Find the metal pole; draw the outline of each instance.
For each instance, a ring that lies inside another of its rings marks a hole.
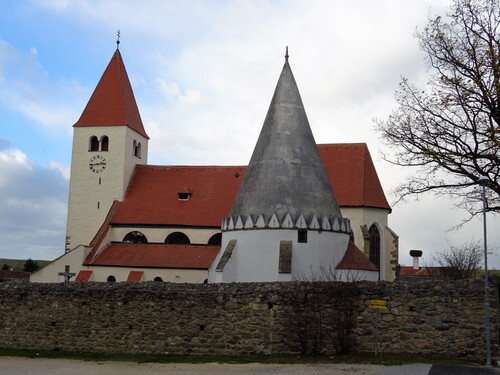
[[[490,330],[490,313],[488,280],[487,247],[487,233],[486,212],[486,208],[487,204],[486,202],[485,185],[488,178],[483,176],[478,179],[482,185],[483,212],[483,233],[484,255],[484,277],[485,299],[484,305],[485,311],[486,340],[486,355],[487,359],[486,366],[491,366],[491,353]]]

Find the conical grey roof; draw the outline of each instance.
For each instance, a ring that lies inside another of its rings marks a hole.
[[[301,214],[308,223],[315,214],[318,219],[322,217],[341,217],[340,210],[335,198],[317,148],[294,77],[287,58],[283,68],[258,140],[244,178],[230,212],[232,217],[240,216],[244,218],[252,215],[254,219],[262,214],[266,221],[275,213],[280,223],[289,212],[293,220],[297,220]]]

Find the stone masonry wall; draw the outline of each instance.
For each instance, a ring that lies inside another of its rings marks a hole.
[[[76,283],[44,284],[21,282],[13,283],[0,283],[0,347],[94,352],[228,354],[267,354],[290,353],[310,352],[315,350],[325,354],[335,354],[335,348],[331,340],[336,308],[332,306],[332,291],[345,288],[347,284],[337,283],[291,283],[183,284],[158,283]],[[371,299],[385,299],[389,309],[380,313],[379,353],[411,353],[447,357],[484,358],[484,296],[482,282],[449,282],[390,283],[360,283],[348,293],[353,309],[352,349],[357,352],[372,352],[374,347],[376,310],[368,308]],[[492,289],[491,309],[493,356],[498,352],[497,317],[498,307],[494,289]],[[300,335],[305,334],[306,338],[301,347]]]

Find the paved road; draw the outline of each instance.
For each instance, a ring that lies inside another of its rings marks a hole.
[[[138,375],[157,375],[161,374],[176,375],[214,375],[218,374],[245,375],[345,375],[349,374],[364,375],[500,375],[500,370],[491,368],[444,366],[433,366],[426,364],[416,364],[400,366],[391,366],[344,364],[279,365],[249,364],[245,365],[223,364],[210,363],[206,364],[144,364],[117,362],[89,362],[74,360],[48,359],[30,359],[14,357],[0,357],[0,375],[7,375]]]
[[[478,368],[474,367],[474,368],[462,366],[462,367],[457,366],[435,365],[430,370],[428,375],[470,375],[468,374],[475,375],[493,375],[500,374],[500,370],[497,368],[483,368],[485,367]]]

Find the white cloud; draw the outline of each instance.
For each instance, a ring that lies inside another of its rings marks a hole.
[[[19,170],[19,169],[32,171],[32,167],[28,160],[27,156],[19,150],[15,149],[5,149],[0,152],[0,160],[2,163],[3,167],[0,166],[3,169],[9,167],[14,169]],[[7,182],[8,180],[2,172],[0,175],[1,181]]]
[[[2,148],[0,152],[0,210],[0,239],[0,253],[3,257],[20,258],[52,259],[61,254],[64,248],[64,241],[66,214],[67,180],[63,178],[60,172],[41,167],[30,161],[22,151],[10,148]]]
[[[49,169],[58,171],[65,180],[69,181],[70,177],[70,166],[67,165],[56,161],[51,161],[49,164]]]

